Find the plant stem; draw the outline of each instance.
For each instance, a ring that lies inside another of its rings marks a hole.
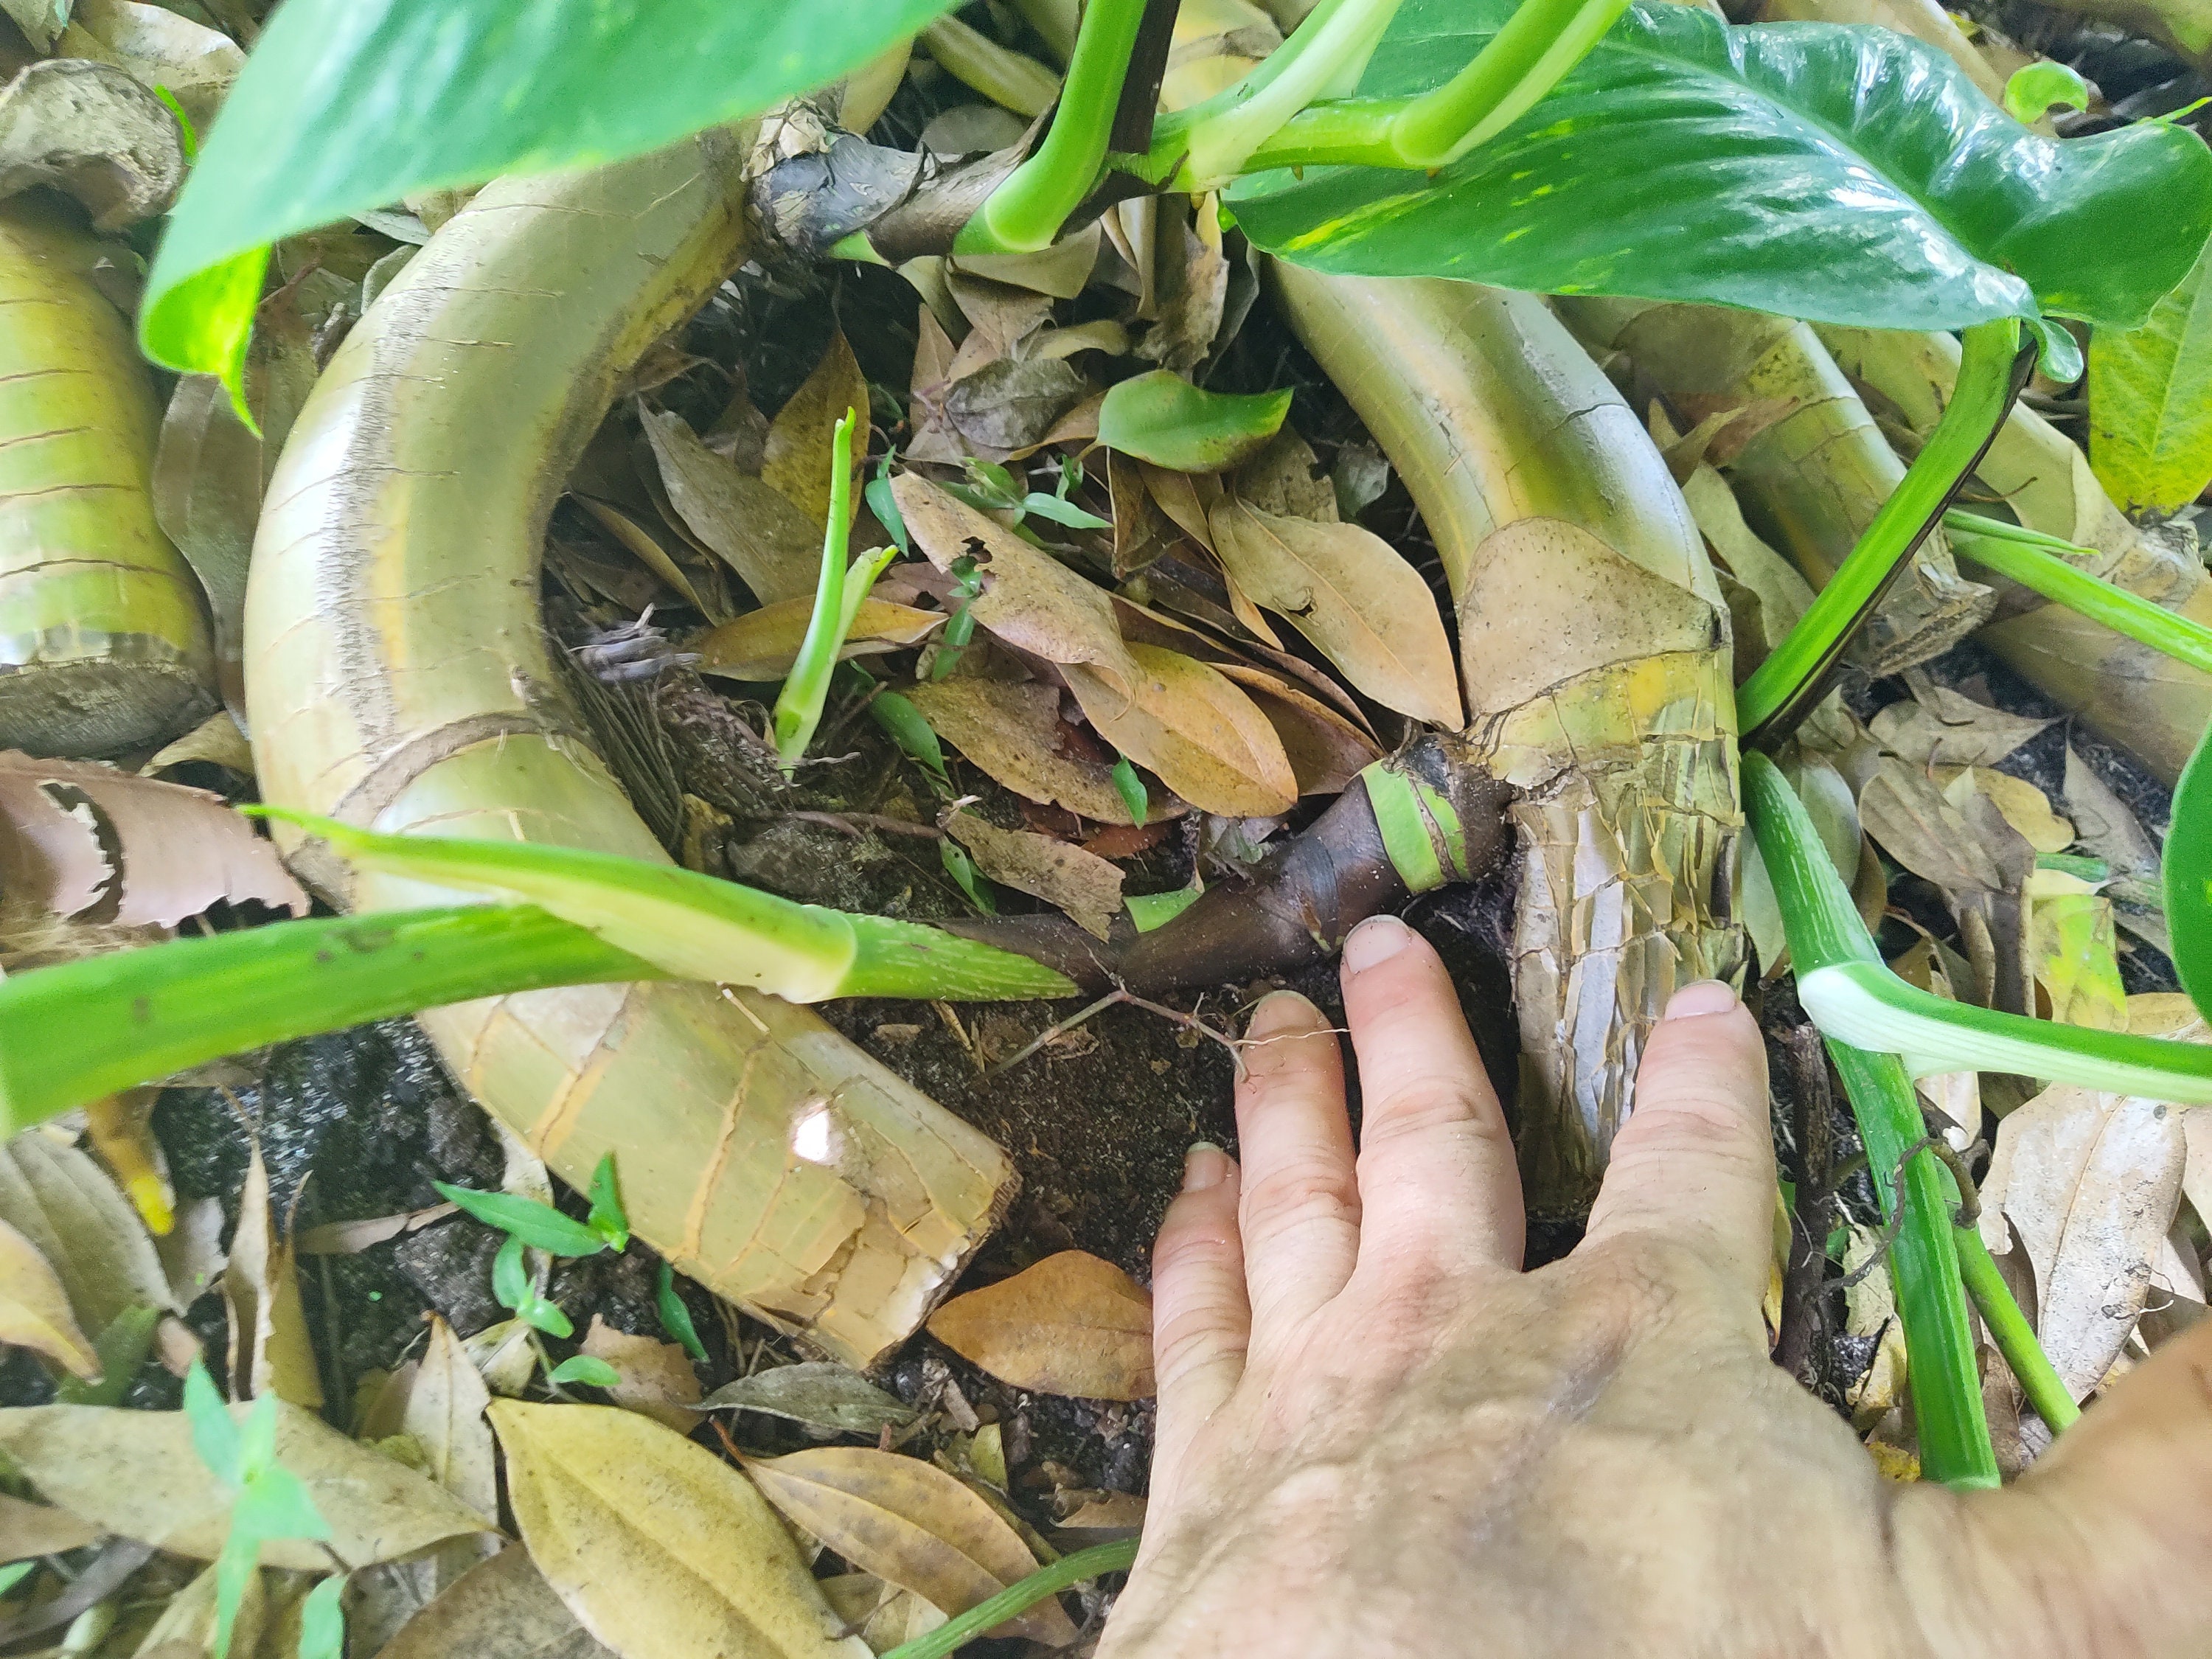
[[[2212,674],[2212,629],[2073,565],[2063,554],[2100,558],[2096,551],[2029,530],[1954,509],[1944,514],[1944,524],[1954,544],[1968,558],[2052,601],[2204,672]]]
[[[787,777],[804,755],[819,723],[836,660],[851,620],[846,607],[847,550],[849,537],[851,465],[854,430],[860,422],[859,410],[848,409],[833,434],[830,497],[815,605],[794,665],[780,693],[773,715],[780,763]]]
[[[1909,1382],[1924,1475],[1954,1489],[1996,1487],[2002,1483],[1986,1423],[1972,1328],[1950,1215],[1958,1196],[1941,1162],[1925,1151],[1905,1160],[1901,1196],[1903,1223],[1891,1252],[1890,1268],[1907,1350]],[[1912,1083],[1895,1055],[1872,1054],[1831,1040],[1827,1047],[1844,1083],[1872,1169],[1891,1170],[1924,1131]],[[1886,1219],[1897,1210],[1899,1197],[1879,1179],[1874,1185]]]
[[[2080,1410],[2046,1355],[1976,1228],[1955,1228],[1953,1232],[1963,1282],[1995,1343],[2021,1385],[2028,1402],[2055,1435],[2063,1431],[2079,1419]]]
[[[1205,189],[1237,176],[1257,148],[1307,106],[1334,91],[1348,94],[1401,3],[1401,0],[1323,0],[1282,46],[1237,84],[1190,112],[1181,126],[1190,172]]]
[[[943,1659],[969,1641],[1017,1615],[1044,1598],[1082,1581],[1109,1572],[1125,1571],[1134,1562],[1139,1540],[1130,1539],[1099,1545],[1066,1556],[1042,1568],[926,1634],[889,1650],[881,1659]]]
[[[1863,619],[1880,600],[1892,579],[1926,538],[2002,423],[2014,396],[2020,330],[2017,319],[2008,317],[1966,329],[1961,364],[1951,401],[1902,480],[1863,531],[1851,551],[1796,625],[1737,691],[1737,714],[1745,746],[1766,746],[1784,738],[1822,690],[1826,678]]]
[[[1558,84],[1612,27],[1626,8],[1627,0],[1525,0],[1474,58],[1447,83],[1414,100],[1394,123],[1391,138],[1403,166],[1431,169],[1444,166],[1503,130]]]
[[[1106,157],[1115,115],[1146,9],[1144,0],[1090,0],[1083,15],[1069,69],[1049,130],[1037,150],[993,191],[956,238],[955,251],[964,253],[1033,252],[1051,246],[1068,216],[1091,191]]]

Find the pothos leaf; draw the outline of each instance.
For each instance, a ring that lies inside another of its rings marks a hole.
[[[1882,27],[1780,25],[1731,27],[1697,8],[1638,3],[1555,90],[1513,125],[1431,179],[1396,170],[1349,167],[1255,175],[1231,193],[1237,221],[1267,251],[1323,271],[1375,276],[1446,276],[1528,290],[1729,303],[1822,322],[1893,329],[1946,329],[2039,310],[2131,327],[2186,273],[2212,228],[2212,155],[2191,132],[2150,122],[2063,143],[2033,134],[1996,109],[1941,52]],[[1361,83],[1363,95],[1389,97],[1425,91],[1471,58],[1512,8],[1498,0],[1407,0]]]

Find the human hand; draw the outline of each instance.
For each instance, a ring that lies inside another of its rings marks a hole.
[[[1509,1135],[1440,961],[1411,929],[1384,917],[1355,930],[1344,950],[1344,999],[1366,1103],[1356,1166],[1336,1040],[1311,1004],[1285,993],[1256,1010],[1237,1106],[1243,1169],[1215,1148],[1197,1147],[1158,1243],[1154,1296],[1159,1425],[1144,1547],[1098,1649],[1102,1659],[1424,1655],[1931,1659],[2205,1655],[2212,1645],[2212,1328],[2175,1340],[2087,1414],[2011,1490],[1965,1494],[1885,1480],[1843,1422],[1770,1363],[1762,1317],[1775,1191],[1762,1044],[1753,1018],[1721,985],[1686,987],[1653,1034],[1584,1243],[1567,1259],[1524,1274],[1520,1190]]]

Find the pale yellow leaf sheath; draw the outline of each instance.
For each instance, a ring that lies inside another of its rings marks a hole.
[[[215,707],[213,655],[200,595],[191,573],[155,523],[149,485],[161,415],[125,321],[85,275],[102,253],[99,243],[71,228],[60,208],[30,196],[0,205],[0,745],[63,755],[106,755],[186,731]]]

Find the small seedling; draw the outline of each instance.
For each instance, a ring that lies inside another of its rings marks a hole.
[[[525,1243],[519,1235],[510,1234],[501,1245],[493,1262],[493,1288],[499,1303],[536,1329],[563,1340],[574,1334],[573,1323],[557,1304],[544,1297],[538,1290],[524,1258]]]
[[[688,1356],[695,1361],[704,1361],[708,1356],[685,1304],[676,1288],[673,1268],[669,1262],[663,1261],[659,1267],[656,1288],[656,1301],[660,1321],[666,1333],[682,1346]]]
[[[621,1383],[621,1374],[616,1368],[604,1360],[588,1354],[577,1354],[553,1367],[548,1374],[548,1381],[556,1385],[574,1384],[601,1389],[611,1389]]]
[[[931,678],[939,681],[947,677],[953,670],[973,636],[975,623],[970,606],[982,592],[982,582],[974,557],[964,554],[952,561],[949,572],[954,581],[951,595],[955,605],[945,627],[932,668]]]
[[[626,1248],[630,1237],[628,1221],[619,1198],[612,1151],[604,1154],[595,1168],[590,1186],[591,1206],[586,1225],[609,1248],[619,1253]]]
[[[942,747],[936,733],[909,700],[896,691],[879,692],[867,705],[872,718],[906,755],[929,773],[937,785],[949,791],[951,785]]]
[[[1127,756],[1118,757],[1110,775],[1114,787],[1132,815],[1133,823],[1139,827],[1144,826],[1148,821],[1149,800],[1146,787]]]
[[[434,1181],[434,1184],[440,1194],[482,1223],[506,1232],[521,1243],[556,1255],[574,1257],[594,1255],[609,1246],[611,1237],[592,1223],[580,1222],[543,1202],[515,1194],[485,1192]],[[594,1202],[596,1220],[599,1180],[594,1177]],[[611,1194],[611,1170],[603,1163],[610,1185]]]
[[[997,912],[995,898],[988,883],[981,874],[966,849],[948,836],[938,842],[941,863],[945,872],[961,889],[977,910],[986,915],[996,915]]]

